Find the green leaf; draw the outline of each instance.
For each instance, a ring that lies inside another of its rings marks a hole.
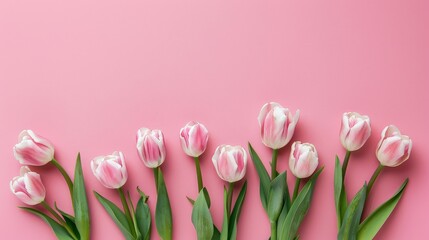
[[[142,195],[139,199],[136,207],[135,218],[138,230],[139,231],[141,235],[143,240],[149,240],[151,235],[151,219],[150,210],[148,204],[146,203],[147,199],[146,195]]]
[[[95,191],[94,190],[94,194],[97,199],[107,212],[115,223],[119,228],[127,240],[131,240],[134,239],[133,235],[131,234],[131,230],[129,225],[126,217],[124,213],[113,203],[99,194]]]
[[[253,148],[250,143],[248,143],[249,153],[250,151],[251,158],[258,174],[260,181],[260,198],[263,206],[266,212],[268,212],[268,202],[270,185],[271,181],[267,171],[264,166],[258,155]]]
[[[220,236],[220,239],[223,240],[228,240],[229,220],[229,214],[227,208],[228,210],[227,204],[228,206],[228,196],[226,188],[224,188],[224,216],[223,220],[222,229]]]
[[[281,212],[282,208],[284,204],[284,200],[286,188],[286,174],[284,171],[283,173],[279,175],[271,182],[269,194],[268,205],[268,216],[270,220],[270,222],[276,222]]]
[[[401,198],[408,183],[408,177],[403,183],[395,194],[391,198],[381,205],[369,216],[360,224],[357,239],[362,240],[373,239],[377,233],[386,221],[395,208],[397,204]]]
[[[204,191],[205,187],[200,192],[194,204],[192,212],[192,222],[196,230],[197,235],[197,239],[202,240],[212,239],[214,229],[213,228],[213,224],[212,217],[209,210],[206,198],[205,197]]]
[[[342,171],[342,167],[340,162],[338,156],[336,156],[335,164],[334,183],[335,204],[337,216],[337,224],[338,228],[340,228],[342,220],[342,219],[347,208],[347,199],[344,185],[344,181]]]
[[[302,221],[307,213],[310,206],[311,200],[315,185],[319,175],[323,171],[323,167],[316,172],[304,186],[291,206],[284,221],[280,226],[282,226],[278,230],[278,239],[287,240],[293,240],[297,235],[298,229]]]
[[[50,217],[43,213],[38,210],[32,208],[24,207],[19,207],[22,209],[35,215],[39,217],[43,220],[51,227],[54,232],[56,236],[59,240],[73,240],[73,239],[64,227],[58,223]]]
[[[241,211],[242,206],[246,195],[247,187],[247,181],[245,181],[242,187],[234,205],[229,221],[229,238],[230,240],[234,240],[236,239],[237,231],[237,225]]]
[[[207,203],[209,209],[211,206],[211,200],[208,192],[206,188],[205,187],[201,190],[203,190],[204,196]]]
[[[214,224],[213,223],[213,228],[214,230],[213,235],[211,239],[212,240],[220,240],[220,232]]]
[[[76,226],[75,222],[75,218],[69,214],[65,212],[58,208],[58,207],[55,201],[54,205],[56,210],[61,214],[64,219],[66,223],[77,237],[80,239],[79,232]]]
[[[78,153],[75,169],[75,172],[73,188],[73,203],[75,219],[75,223],[80,235],[81,240],[89,240],[90,234],[90,225],[89,212],[87,198],[85,188],[84,180],[81,163],[80,153]]]
[[[280,229],[282,224],[285,220],[288,213],[289,209],[291,205],[291,200],[287,183],[287,174],[285,171],[286,178],[285,183],[286,181],[285,188],[284,197],[284,201],[283,205],[282,210],[279,217],[277,221],[277,229]]]
[[[355,196],[350,203],[345,213],[338,235],[338,240],[355,240],[359,229],[359,224],[361,217],[366,197],[366,191],[367,187],[366,182],[359,192]]]
[[[159,236],[164,240],[172,240],[172,215],[170,203],[167,190],[161,169],[158,169],[158,194],[155,213],[155,218],[156,226]]]

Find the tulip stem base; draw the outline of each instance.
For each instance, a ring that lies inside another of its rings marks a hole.
[[[67,224],[63,218],[51,207],[50,207],[48,203],[44,201],[42,201],[41,204],[44,208],[52,214],[59,222],[67,231],[72,237],[72,238],[77,240],[78,239],[77,237],[72,230]]]
[[[271,222],[271,238],[269,239],[273,239],[276,240],[277,238],[277,223],[275,222]]]
[[[199,157],[194,157],[195,162],[196,170],[198,185],[198,192],[200,192],[201,191],[203,187],[203,183],[201,169],[200,164]]]
[[[347,150],[346,153],[343,163],[342,169],[342,173],[343,179],[344,179],[348,165],[351,153],[352,152]]]
[[[128,203],[126,199],[124,191],[122,187],[118,188],[118,190],[120,197],[123,207],[123,209],[125,213],[126,219],[127,217],[128,223],[129,225],[133,235],[135,236],[135,229],[132,227],[134,226],[133,219],[131,215],[130,209],[128,205]]]
[[[374,172],[368,184],[367,189],[367,197],[370,192],[377,178],[384,167],[383,165],[379,164],[379,165],[375,171]]]
[[[294,189],[292,200],[292,202],[295,200],[298,194],[301,181],[301,178],[296,178]]]
[[[276,169],[277,163],[278,153],[278,149],[273,149],[272,157],[271,168],[271,177],[273,181],[277,176],[278,174]]]
[[[68,186],[70,193],[73,199],[73,183],[70,177],[65,170],[58,161],[54,158],[53,158],[51,162],[60,172],[64,178]]]

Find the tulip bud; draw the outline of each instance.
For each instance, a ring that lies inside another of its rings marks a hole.
[[[140,128],[137,133],[137,150],[140,157],[143,162],[147,167],[151,168],[155,168],[161,165],[165,161],[166,152],[163,134],[160,130],[152,130],[145,128]]]
[[[298,109],[293,117],[289,109],[282,107],[280,104],[273,102],[270,103],[266,103],[262,108],[259,114],[258,119],[261,130],[262,143],[268,147],[275,149],[279,149],[285,146],[291,139],[294,133],[295,127],[298,121],[300,112]]]
[[[316,169],[318,165],[318,155],[316,149],[313,144],[307,143],[302,143],[297,141],[292,144],[289,162],[290,169],[294,176],[298,178],[306,178],[312,175]]]
[[[184,127],[180,131],[180,139],[182,148],[184,152],[188,155],[192,157],[199,157],[205,150],[207,146],[208,138],[208,131],[206,127],[202,124],[197,122],[191,121]]]
[[[122,187],[126,182],[128,176],[123,154],[120,152],[115,151],[111,155],[101,156],[95,157],[91,162],[91,168],[95,177],[107,188],[116,189]]]
[[[20,142],[16,144],[13,149],[15,158],[19,161],[20,164],[26,165],[37,166],[41,166],[46,164],[52,160],[54,156],[54,148],[52,144],[47,140],[37,135],[31,130],[25,130],[20,133],[18,141]]]
[[[340,139],[343,146],[346,150],[351,151],[355,151],[361,148],[369,138],[371,134],[370,120],[369,117],[355,112],[348,112],[343,114],[340,133]]]
[[[230,183],[235,182],[241,180],[244,176],[246,172],[247,160],[247,154],[244,148],[240,146],[221,145],[217,148],[213,157],[212,158],[213,163],[217,173],[221,179]]]
[[[412,147],[412,143],[411,139],[407,136],[401,134],[397,127],[391,125],[384,128],[381,135],[381,139],[379,143],[376,151],[376,155],[382,166],[395,167],[401,164],[406,161],[409,157],[411,152]]]
[[[30,170],[27,166],[23,166],[20,170],[20,176],[14,177],[10,182],[10,188],[13,194],[24,203],[30,205],[35,205],[40,203],[45,200],[46,191],[39,174]]]

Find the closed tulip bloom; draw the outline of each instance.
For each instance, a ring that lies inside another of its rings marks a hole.
[[[165,161],[166,152],[163,134],[160,130],[152,130],[145,128],[140,128],[137,133],[137,150],[140,157],[143,162],[147,167],[151,168],[155,168],[161,165]]]
[[[351,151],[355,151],[361,148],[369,138],[371,134],[370,120],[368,116],[361,115],[355,112],[348,112],[343,114],[340,133],[340,139],[343,146],[346,150]]]
[[[101,156],[95,157],[91,162],[91,168],[94,175],[105,187],[113,189],[117,189],[121,187],[127,182],[128,175],[123,154],[124,153],[115,151],[111,155]]]
[[[188,156],[195,157],[199,157],[205,150],[207,146],[208,138],[208,131],[206,127],[202,124],[194,121],[191,121],[184,127],[180,131],[180,137],[181,145],[183,150]]]
[[[376,155],[382,166],[395,167],[401,164],[406,161],[409,157],[411,152],[412,147],[412,143],[411,139],[407,136],[401,134],[397,127],[391,125],[384,128],[381,135],[381,139],[379,143],[376,151]]]
[[[247,154],[244,148],[240,146],[220,145],[216,150],[214,155],[212,159],[214,166],[219,177],[225,181],[232,183],[241,180],[244,176],[246,172],[247,160]]]
[[[316,149],[313,144],[307,143],[302,143],[297,141],[292,144],[291,155],[290,153],[289,165],[290,169],[294,176],[298,178],[306,178],[312,175],[316,169],[318,165],[318,155]]]
[[[19,161],[20,164],[26,165],[37,166],[41,166],[46,164],[52,160],[54,156],[54,148],[52,144],[47,140],[41,137],[36,134],[31,130],[23,130],[19,135],[18,143],[14,146],[13,150],[15,158]]]
[[[275,149],[279,149],[285,146],[291,139],[294,133],[295,128],[299,118],[300,111],[298,109],[293,117],[292,113],[291,113],[288,108],[284,108],[279,104],[274,102],[270,102],[265,104],[262,108],[259,114],[258,119],[261,130],[261,136],[263,144],[270,148]]]
[[[46,191],[39,174],[30,170],[27,166],[23,166],[20,170],[20,176],[14,177],[10,182],[10,188],[13,194],[24,203],[30,205],[36,205],[40,203],[45,200]]]

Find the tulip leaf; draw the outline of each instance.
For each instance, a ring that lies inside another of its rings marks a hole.
[[[377,233],[386,221],[395,208],[397,204],[401,198],[408,183],[408,177],[403,183],[395,194],[391,198],[381,205],[370,215],[360,224],[357,239],[362,240],[373,239]]]
[[[192,212],[192,222],[196,230],[197,235],[197,239],[202,240],[204,240],[211,239],[213,235],[213,224],[212,217],[210,213],[206,198],[205,197],[204,191],[204,187],[200,192],[194,204]]]
[[[269,194],[268,205],[268,216],[270,220],[270,222],[276,222],[281,212],[282,208],[284,204],[284,200],[286,188],[286,172],[283,172],[283,173],[279,175],[271,182]]]
[[[224,188],[224,215],[222,227],[222,230],[220,234],[220,239],[223,240],[228,240],[229,221],[228,204],[228,194],[226,188]]]
[[[79,232],[76,226],[75,222],[75,218],[69,214],[65,212],[58,208],[57,203],[56,205],[56,201],[54,204],[55,208],[61,215],[64,219],[66,223],[77,237],[80,239]]]
[[[107,212],[115,223],[119,228],[127,240],[131,240],[134,239],[133,235],[131,234],[131,230],[128,221],[124,213],[113,203],[107,199],[102,196],[98,193],[94,191],[94,194],[97,199]]]
[[[210,239],[213,240],[220,240],[220,232],[214,224],[213,225],[213,229],[214,229],[212,238]]]
[[[237,231],[237,225],[243,204],[246,195],[247,187],[247,181],[245,181],[242,187],[234,205],[231,215],[229,219],[229,238],[230,240],[234,240],[236,239]]]
[[[76,162],[73,189],[73,203],[75,219],[75,223],[80,235],[81,240],[89,240],[90,234],[90,225],[89,212],[87,198],[85,188],[84,179],[82,171],[80,152],[78,154]]]
[[[158,168],[158,182],[157,186],[158,190],[158,194],[155,212],[155,219],[157,231],[160,236],[162,240],[172,240],[172,216],[171,207],[166,186],[163,175],[160,168]]]
[[[209,209],[211,206],[211,200],[208,192],[206,188],[205,187],[201,190],[203,190],[204,196],[207,203]]]
[[[344,183],[342,168],[341,164],[339,160],[338,156],[336,156],[335,164],[334,179],[334,186],[335,204],[337,216],[337,222],[338,228],[340,228],[342,220],[342,219],[347,208],[347,201]]]
[[[367,184],[365,183],[359,192],[357,193],[348,206],[342,221],[341,227],[338,234],[338,240],[355,240],[359,229],[359,224],[361,217],[366,197]]]
[[[285,186],[284,197],[283,206],[279,218],[278,216],[277,225],[277,229],[281,229],[281,225],[284,221],[288,213],[289,209],[291,205],[291,200],[287,183],[287,180],[284,181],[286,182]],[[286,179],[287,179],[287,174],[285,170]]]
[[[292,240],[296,238],[299,226],[303,220],[309,209],[315,185],[317,181],[318,177],[323,170],[323,166],[315,173],[313,175],[310,179],[304,186],[291,206],[283,223],[279,223],[281,227],[278,230],[278,239],[287,240]]]
[[[251,158],[258,174],[260,182],[260,198],[263,206],[266,212],[268,212],[268,202],[270,185],[271,181],[267,171],[260,158],[253,148],[251,144],[249,143],[248,142],[249,153],[250,151]]]
[[[35,215],[39,217],[43,220],[51,227],[54,232],[56,236],[59,240],[73,240],[73,239],[64,227],[50,217],[44,213],[32,208],[24,207],[19,207],[22,209]]]
[[[150,211],[149,207],[147,203],[147,196],[143,194],[139,199],[137,204],[135,213],[135,217],[137,228],[142,237],[142,240],[149,240],[151,235],[151,218]]]

